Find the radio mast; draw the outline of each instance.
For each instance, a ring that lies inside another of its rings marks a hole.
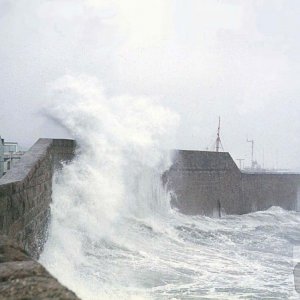
[[[250,143],[251,143],[251,168],[254,168],[255,163],[254,162],[254,140],[252,139],[253,140],[249,140],[247,137],[247,142]]]
[[[215,145],[216,143],[216,152],[219,152],[221,147],[224,151],[220,137],[220,131],[221,119],[219,115],[219,121],[218,126],[217,137]]]

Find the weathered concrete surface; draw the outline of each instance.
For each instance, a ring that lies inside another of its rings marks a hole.
[[[256,173],[249,174],[240,172],[229,153],[219,152],[177,150],[174,154],[174,162],[169,171],[164,174],[164,181],[167,185],[168,189],[172,191],[172,205],[177,208],[183,213],[193,215],[198,215],[219,216],[225,213],[230,214],[243,214],[260,210],[264,210],[274,206],[279,206],[287,210],[297,210],[300,191],[300,174],[292,174],[264,173],[260,174]]]
[[[0,179],[0,295],[0,299],[78,299],[75,294],[64,287],[54,278],[38,263],[29,257],[38,257],[42,249],[47,236],[47,231],[50,214],[50,206],[52,190],[52,178],[55,169],[61,167],[63,162],[67,162],[73,158],[75,149],[75,141],[67,140],[39,139],[33,146],[7,174]]]
[[[45,268],[35,261],[31,259],[25,251],[18,247],[16,243],[10,240],[5,236],[0,236],[0,299],[7,299],[11,300],[26,299],[79,299],[75,294],[63,286],[45,270]]]
[[[23,156],[19,162],[0,179],[0,233],[8,236],[15,241],[33,257],[37,257],[41,251],[47,235],[47,226],[50,215],[50,206],[52,190],[52,177],[55,168],[59,168],[62,161],[67,161],[73,158],[75,147],[75,141],[71,140],[39,139],[27,153]]]
[[[299,211],[300,183],[300,175],[298,174],[263,173],[259,174],[251,173],[242,173],[241,187],[242,195],[241,203],[243,204],[243,210],[246,212],[265,210],[273,206],[278,206],[288,210],[292,210]]]

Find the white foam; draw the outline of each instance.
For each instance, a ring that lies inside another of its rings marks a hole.
[[[48,109],[50,116],[70,131],[79,146],[77,158],[71,164],[66,166],[55,178],[53,189],[52,217],[49,237],[42,255],[41,260],[63,283],[77,291],[81,297],[91,297],[90,293],[91,287],[78,278],[80,273],[80,266],[84,265],[86,257],[84,246],[87,240],[98,241],[111,236],[121,218],[133,216],[140,217],[152,216],[156,213],[165,213],[170,209],[167,195],[161,187],[160,178],[162,172],[170,162],[165,150],[169,147],[170,136],[178,124],[178,116],[169,110],[157,104],[153,103],[150,99],[126,96],[110,98],[106,96],[98,80],[87,76],[65,76],[54,84],[55,105]],[[96,288],[98,294],[101,289]]]
[[[52,220],[49,237],[40,261],[64,284],[74,291],[83,299],[211,299],[299,299],[294,289],[293,272],[296,256],[296,248],[300,243],[300,214],[273,207],[267,211],[240,216],[225,216],[220,219],[185,216],[170,209],[168,195],[161,186],[160,175],[167,166],[163,149],[168,147],[168,138],[176,126],[178,116],[148,99],[127,97],[107,98],[97,79],[84,76],[76,77],[66,76],[55,85],[58,104],[51,109],[51,116],[68,129],[79,143],[78,155],[74,161],[57,174],[53,188]]]

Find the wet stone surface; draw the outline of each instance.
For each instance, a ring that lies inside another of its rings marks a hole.
[[[63,286],[41,265],[37,262],[31,259],[24,250],[23,250],[5,236],[0,236],[0,299],[8,299],[12,300],[27,299],[79,299],[75,294]]]

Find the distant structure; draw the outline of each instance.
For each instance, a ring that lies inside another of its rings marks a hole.
[[[5,142],[5,141],[0,135],[0,177],[2,177],[9,170],[10,170],[13,165],[20,160],[21,156],[26,152],[19,150],[19,147],[17,142]]]
[[[249,140],[247,137],[247,142],[250,143],[251,143],[251,167],[253,170],[255,166],[254,155],[254,142],[253,138],[252,140]]]
[[[191,215],[203,215],[219,217],[228,214],[244,214],[268,209],[273,206],[279,206],[286,210],[291,210],[300,211],[300,173],[284,172],[274,172],[256,169],[240,170],[228,152],[199,151],[185,150],[175,150],[172,155],[173,159],[173,163],[168,171],[164,173],[162,178],[165,185],[171,193],[171,205],[183,213]]]
[[[251,140],[250,141],[247,137],[247,142],[250,143],[251,143],[251,163],[250,167],[245,168],[246,171],[250,171],[254,172],[257,171],[261,172],[264,171],[268,171],[261,167],[261,165],[257,162],[258,161],[254,159],[254,143],[255,143],[253,139]]]

